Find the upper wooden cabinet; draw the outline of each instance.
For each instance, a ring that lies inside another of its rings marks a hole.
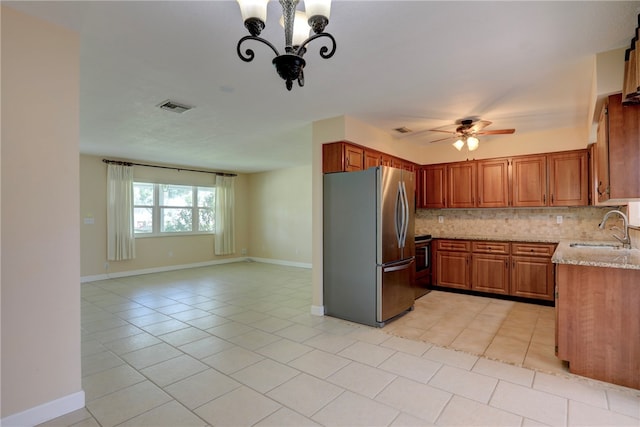
[[[601,114],[598,128],[597,151],[597,159],[598,199],[600,203],[611,199],[623,201],[640,198],[640,105],[622,105],[622,94],[609,96]]]
[[[547,155],[549,175],[549,198],[548,202],[549,206],[585,206],[589,204],[588,191],[588,154],[586,150],[580,150],[568,152],[554,153]]]
[[[453,208],[470,208],[476,206],[476,162],[472,161],[468,162],[452,163],[447,165],[447,188],[448,202],[447,206]]]
[[[481,160],[477,162],[477,206],[490,208],[503,207],[509,206],[509,176],[508,171],[509,163],[508,159],[492,159],[490,160]]]
[[[410,171],[414,171],[414,163],[374,150],[345,141],[323,144],[323,173],[342,172],[349,172],[362,170],[378,166],[390,166]]]
[[[515,207],[534,207],[547,206],[547,171],[546,155],[536,155],[534,156],[525,156],[513,158],[512,163],[512,205]]]
[[[323,173],[359,171],[364,169],[364,148],[345,142],[336,142],[338,143],[324,144],[323,147]]]
[[[377,152],[365,151],[364,156],[364,168],[367,169],[371,167],[375,167],[381,165],[382,163],[382,159],[381,155]]]
[[[441,164],[439,165],[430,165],[420,167],[417,172],[417,184],[418,194],[417,202],[419,208],[446,208],[446,165]]]

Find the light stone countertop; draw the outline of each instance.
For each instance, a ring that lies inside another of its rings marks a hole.
[[[567,264],[611,268],[634,269],[640,270],[640,249],[624,249],[620,246],[614,249],[610,248],[584,247],[570,247],[571,241],[560,241],[552,258],[552,262],[556,264]],[[617,242],[579,242],[577,243],[600,244],[617,244]]]
[[[558,243],[559,239],[558,238],[554,238],[535,236],[494,235],[476,235],[464,234],[452,234],[442,235],[432,234],[432,238],[435,239],[469,240],[484,241],[509,242],[521,242],[544,243]],[[423,234],[430,234],[432,233],[422,233],[416,232],[416,236]]]

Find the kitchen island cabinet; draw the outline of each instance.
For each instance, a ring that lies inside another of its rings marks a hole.
[[[583,265],[557,264],[556,337],[556,353],[558,358],[569,362],[569,369],[572,373],[640,390],[640,270],[625,268],[611,268]]]

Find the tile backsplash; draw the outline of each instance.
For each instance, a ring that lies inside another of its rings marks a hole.
[[[529,238],[537,240],[542,239],[552,241],[568,240],[585,241],[616,241],[611,235],[620,231],[610,231],[611,226],[622,227],[622,221],[618,215],[610,217],[604,230],[600,230],[598,226],[604,216],[612,207],[575,207],[571,208],[537,208],[483,209],[418,209],[415,218],[415,234],[430,234],[435,237],[464,238],[485,237],[503,240],[511,237],[519,240]],[[626,213],[626,206],[620,209]],[[443,222],[438,222],[440,216]],[[558,223],[559,216],[562,222]]]

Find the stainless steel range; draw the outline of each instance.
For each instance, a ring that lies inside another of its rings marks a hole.
[[[414,286],[416,299],[424,295],[430,291],[430,287],[432,283],[431,252],[432,235],[415,235],[415,258],[416,262]]]

